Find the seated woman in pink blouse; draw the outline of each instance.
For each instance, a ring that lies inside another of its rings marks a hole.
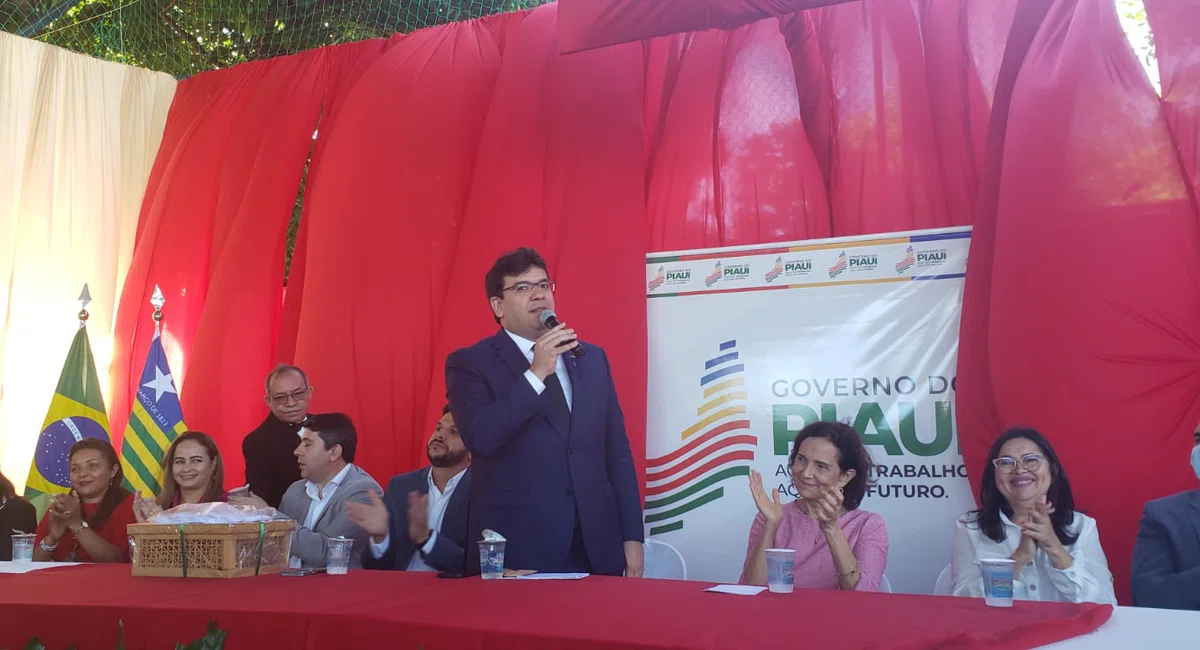
[[[878,514],[857,509],[866,491],[873,463],[857,432],[850,425],[834,422],[817,422],[802,429],[797,436],[790,456],[791,480],[800,497],[788,504],[781,503],[778,488],[766,493],[761,474],[751,471],[750,482],[751,492],[759,511],[752,524],[741,584],[767,585],[766,550],[776,548],[795,549],[794,585],[799,588],[878,591],[886,566],[889,542],[883,518]]]

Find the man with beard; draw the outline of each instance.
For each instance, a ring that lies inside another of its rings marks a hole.
[[[389,483],[382,499],[373,493],[370,505],[354,503],[346,504],[351,520],[370,534],[369,552],[364,554],[363,567],[369,569],[422,571],[438,571],[459,575],[465,571],[465,554],[471,457],[464,445],[447,404],[426,446],[430,466],[394,477]]]

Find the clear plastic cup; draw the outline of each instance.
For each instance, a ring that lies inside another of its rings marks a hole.
[[[344,575],[348,572],[351,554],[353,547],[354,539],[341,537],[327,539],[326,552],[326,572],[331,575]]]
[[[1014,575],[1015,563],[1013,559],[985,559],[979,561],[983,582],[983,592],[986,605],[996,607],[1011,607],[1013,602],[1014,586]]]
[[[792,593],[794,588],[794,576],[795,550],[791,549],[767,549],[768,590],[773,593]]]
[[[485,579],[498,579],[503,578],[505,547],[506,541],[479,541],[481,577]]]
[[[36,534],[32,533],[21,534],[17,533],[12,535],[12,561],[22,563],[32,562],[32,559]]]

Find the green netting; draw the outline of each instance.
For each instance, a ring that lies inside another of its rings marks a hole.
[[[0,0],[0,29],[96,57],[167,72],[179,77],[249,61],[294,53],[317,47],[392,35],[440,24],[537,6],[549,0]]]

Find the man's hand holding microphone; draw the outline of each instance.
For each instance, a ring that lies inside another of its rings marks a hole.
[[[550,330],[539,337],[535,343],[533,350],[534,354],[530,369],[539,380],[544,382],[556,369],[558,357],[565,352],[570,351],[578,358],[584,356],[584,349],[578,342],[575,330],[568,328],[565,323],[560,323],[552,310],[546,309],[539,314],[539,321]]]

